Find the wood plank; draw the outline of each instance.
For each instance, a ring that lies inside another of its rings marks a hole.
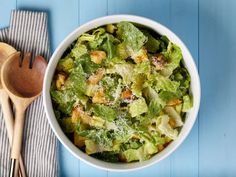
[[[77,27],[79,22],[78,13],[79,5],[77,0],[70,0],[70,4],[65,0],[61,0],[60,3],[56,0],[46,1],[48,0],[33,0],[35,1],[27,0],[17,0],[17,9],[36,10],[44,11],[48,12],[49,20],[49,26],[51,41],[51,48],[54,50],[63,39],[72,31]],[[59,154],[58,152],[60,176],[64,176],[77,177],[79,176],[79,169],[80,161],[74,157],[60,144],[59,147]]]
[[[158,0],[145,0],[147,1],[139,0],[130,0],[128,1],[124,0],[120,0],[118,1],[108,1],[108,14],[129,14],[143,16],[157,21],[169,27],[171,23],[170,16],[170,0],[164,0],[166,1]],[[145,169],[132,172],[124,173],[122,173],[108,172],[108,176],[111,177],[121,177],[125,176],[134,177],[141,177],[145,176],[152,177],[156,176],[167,177],[171,176],[171,170],[170,172],[171,165],[171,161],[169,157],[161,162]]]
[[[163,24],[163,25],[170,26],[170,0],[145,0],[128,0],[130,1],[124,0],[111,0],[113,1],[108,1],[108,13],[109,15],[114,14],[129,14],[143,16],[157,21]]]
[[[80,25],[84,23],[94,19],[102,16],[106,16],[107,14],[107,0],[80,0],[80,8],[79,13],[80,21]]]
[[[8,27],[10,18],[11,10],[16,8],[16,1],[14,0],[10,0],[6,1],[4,0],[0,0],[0,5],[1,3],[0,8],[0,28]]]
[[[185,0],[180,0],[176,1],[171,1],[171,12],[170,16],[171,20],[170,29],[177,34],[186,45],[189,49],[195,60],[196,64],[198,64],[198,0],[191,0],[193,1]],[[190,134],[185,141],[171,156],[171,176],[180,177],[186,176],[191,177],[198,176],[198,120],[197,120],[193,129]]]
[[[51,41],[52,49],[55,50],[55,49],[62,40],[79,25],[79,20],[78,16],[79,2],[76,0],[70,0],[70,3],[66,0],[62,0],[59,2],[56,0],[50,0],[52,1],[44,0],[17,0],[17,8],[19,9],[34,10],[44,11],[48,12],[49,20],[49,25]]]
[[[83,24],[90,20],[103,16],[107,15],[107,1],[105,0],[96,0],[98,1],[90,0],[80,0],[80,7],[79,12],[80,24]],[[107,171],[101,170],[93,167],[81,161],[80,168],[80,176],[85,177],[89,177],[94,176],[99,177],[103,177],[107,176]]]
[[[235,105],[236,91],[235,93],[236,83],[236,69],[236,63],[235,59],[236,43],[235,37],[236,25],[235,21],[236,15],[235,6],[236,8],[236,0],[230,0],[224,1],[218,0],[199,0],[199,47],[200,67],[200,71],[202,87],[202,98],[199,125],[199,176],[225,176],[232,177],[236,175],[236,152],[235,154],[236,144],[235,140],[236,134],[236,121],[235,117],[236,113]]]
[[[74,177],[79,177],[80,175],[79,171],[80,161],[67,150],[63,145],[59,143],[58,156],[60,165],[59,169],[59,173],[61,177],[67,177],[65,176]]]

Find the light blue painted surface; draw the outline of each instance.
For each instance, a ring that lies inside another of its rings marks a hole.
[[[236,0],[129,0],[59,0],[0,0],[0,27],[4,27],[8,25],[11,10],[16,8],[42,10],[49,12],[49,22],[52,50],[62,41],[65,36],[81,24],[98,17],[113,14],[130,14],[139,15],[153,19],[165,25],[175,32],[185,43],[191,52],[199,69],[202,87],[202,97],[201,108],[198,119],[193,129],[188,137],[182,145],[169,157],[163,161],[146,169],[134,172],[124,173],[116,173],[99,170],[79,161],[74,157],[61,145],[59,147],[60,176],[77,177],[140,177],[144,176],[149,177],[194,177],[198,176],[209,177],[236,177],[236,143],[235,139],[236,135],[236,91],[236,59],[235,55],[236,51]]]

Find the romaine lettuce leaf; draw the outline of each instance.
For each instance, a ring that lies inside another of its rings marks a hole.
[[[160,41],[154,38],[147,30],[143,30],[144,35],[147,36],[148,39],[145,45],[146,48],[148,52],[155,53],[158,49],[159,51],[160,45]]]
[[[85,33],[80,36],[78,40],[78,42],[88,42],[88,44],[91,49],[95,49],[99,47],[99,45],[100,47],[102,43],[105,38],[104,32],[105,34],[105,29],[103,28],[99,28],[95,30],[94,30],[92,34]]]
[[[151,66],[149,61],[146,61],[142,62],[138,64],[135,65],[134,69],[134,73],[137,74],[144,74],[148,77],[151,73]]]
[[[131,117],[135,117],[148,111],[148,108],[144,98],[142,98],[142,97],[138,99],[133,101],[133,102],[129,104],[129,112],[131,115]]]
[[[181,97],[181,92],[179,90],[175,92],[167,91],[165,91],[161,90],[159,94],[159,95],[162,100],[167,102],[171,100],[176,99]]]
[[[65,114],[70,114],[74,104],[76,100],[76,96],[74,94],[72,90],[65,90],[59,91],[55,90],[51,90],[50,92],[52,99],[58,106],[58,110],[59,110]]]
[[[117,24],[118,29],[117,34],[120,39],[128,46],[132,48],[132,50],[136,52],[136,51],[140,50],[142,46],[146,43],[147,39],[147,37],[136,27],[132,24],[133,23],[123,21]]]
[[[164,108],[164,110],[168,115],[170,117],[174,119],[175,121],[176,127],[181,127],[183,124],[182,118],[181,117],[173,107],[168,106]]]
[[[122,60],[129,58],[127,57],[131,56],[132,50],[131,52],[132,49],[125,45],[127,44],[123,43],[125,42],[118,44],[116,47],[117,54],[119,58],[124,59]]]
[[[78,39],[78,41],[79,43],[83,42],[94,41],[95,39],[95,35],[86,33],[82,34]]]
[[[143,96],[142,95],[143,84],[144,84],[146,77],[144,74],[135,74],[133,77],[133,82],[131,88],[132,93],[136,96],[139,97]]]
[[[153,154],[157,153],[158,150],[156,146],[155,146],[151,143],[145,143],[143,146],[138,149],[129,149],[123,152],[122,153],[122,154],[127,162],[137,161],[141,161],[149,159]]]
[[[117,117],[117,113],[116,110],[115,110],[112,108],[111,107],[100,104],[95,104],[92,106],[92,110],[96,116],[103,118],[103,119],[108,121],[112,121]]]
[[[117,101],[117,98],[118,100],[121,92],[121,80],[117,77],[112,77],[108,75],[102,78],[104,79],[101,80],[101,84],[105,91],[105,96],[109,98],[109,100],[113,101]]]
[[[168,78],[165,77],[160,74],[156,74],[156,82],[155,89],[158,91],[162,90],[165,91],[173,92],[175,93],[179,87],[180,85],[180,83],[176,81],[172,81]]]
[[[99,149],[96,143],[97,142],[95,142],[92,140],[88,140],[90,139],[86,140],[85,141],[85,148],[86,146],[85,150],[88,155],[93,154],[99,152]]]
[[[187,112],[188,110],[192,108],[193,104],[192,99],[189,95],[185,95],[184,97],[183,95],[183,106],[182,110],[183,112]]]
[[[180,48],[176,45],[171,42],[169,42],[167,49],[167,51],[161,53],[165,56],[166,59],[167,57],[168,62],[165,66],[163,70],[161,70],[161,74],[165,76],[170,76],[174,70],[175,69],[180,65],[180,62],[182,58],[182,53]]]
[[[171,78],[179,82],[180,82],[179,91],[181,96],[183,96],[189,91],[190,83],[191,79],[189,74],[187,70],[182,66],[183,67],[179,67],[175,70],[174,71],[172,76],[171,74]]]
[[[73,70],[74,64],[74,60],[72,58],[68,57],[62,59],[60,59],[57,66],[57,70],[59,71],[63,71],[67,73],[71,72],[72,68]]]
[[[106,51],[108,59],[113,59],[111,58],[115,57],[116,54],[115,45],[113,44],[111,35],[107,34],[106,33],[106,38],[104,44],[102,45],[102,49]]]
[[[144,95],[147,101],[148,100],[149,102],[153,100],[154,101],[158,101],[156,102],[162,106],[162,109],[166,104],[159,96],[157,92],[154,90],[156,89],[154,89],[149,86],[150,87],[146,87],[144,90]]]
[[[105,33],[103,38],[104,38],[103,42],[101,46],[101,50],[102,48],[105,52],[106,50],[108,60],[107,63],[108,64],[110,64],[112,58],[113,60],[114,56],[115,58],[117,54],[116,47],[116,45],[120,43],[120,41],[112,35],[107,33]]]
[[[109,74],[110,73],[116,73],[122,77],[125,84],[129,84],[132,80],[133,71],[134,67],[133,64],[129,64],[128,63],[124,64],[118,64],[114,65],[114,67],[110,69],[108,69],[105,71]]]
[[[65,88],[68,89],[72,89],[76,91],[74,92],[85,93],[86,91],[86,86],[87,88],[86,80],[86,76],[81,65],[78,65],[78,66],[74,68],[68,77],[65,83]]]
[[[65,89],[61,91],[53,90],[51,92],[52,99],[59,105],[58,109],[64,113],[66,114],[70,114],[72,109],[75,102],[78,101],[82,102],[84,104],[86,103],[88,98],[84,95],[87,87],[86,82],[85,74],[81,65],[76,66],[78,67],[73,68],[67,79],[65,83]]]
[[[162,109],[162,105],[157,101],[159,100],[156,100],[152,99],[149,104],[148,107],[148,117],[153,118],[157,116],[158,116]]]
[[[75,63],[76,63],[76,67],[77,66],[81,65],[85,73],[90,74],[94,72],[100,67],[99,64],[97,64],[93,62],[92,61],[89,55],[88,54],[84,54],[86,55],[82,55],[79,59],[77,59]]]
[[[87,138],[93,141],[99,146],[96,147],[100,149],[95,152],[109,151],[112,150],[113,143],[113,139],[112,132],[109,131],[104,129],[94,129],[90,130],[85,130],[78,132],[79,135]],[[86,140],[85,142],[86,147],[87,149]]]
[[[75,127],[76,127],[74,123],[72,121],[71,117],[67,117],[69,118],[58,119],[60,125],[62,129],[65,133],[73,133],[75,131]]]
[[[159,117],[161,119],[161,123],[158,126],[159,129],[161,133],[172,139],[176,139],[178,135],[178,131],[177,130],[172,128],[169,123],[169,116],[167,115],[163,115]]]
[[[107,162],[111,162],[114,163],[119,162],[118,153],[114,152],[104,151],[104,152],[93,154],[92,156],[98,159],[100,159]]]
[[[75,58],[76,59],[77,59],[81,56],[87,53],[88,51],[86,45],[82,44],[76,44],[72,50],[71,51],[71,56]]]
[[[103,128],[105,125],[105,120],[99,117],[95,116],[94,115],[91,119],[90,123],[88,124],[91,126],[98,128]]]

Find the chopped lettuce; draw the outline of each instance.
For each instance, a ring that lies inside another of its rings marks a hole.
[[[72,43],[64,53],[58,63],[52,83],[50,91],[55,114],[62,129],[75,145],[90,156],[109,162],[128,162],[148,160],[157,153],[163,150],[171,141],[176,139],[184,124],[186,113],[193,105],[193,100],[190,89],[191,79],[190,75],[184,64],[181,50],[177,45],[173,43],[165,36],[161,36],[150,30],[133,23],[124,21],[116,24],[110,24],[93,29],[80,35],[77,40]]]
[[[90,155],[91,154],[93,154],[99,152],[99,150],[97,146],[96,142],[95,142],[92,140],[85,140],[85,144],[86,150],[85,148],[86,153]]]
[[[159,74],[157,74],[156,77],[156,83],[155,88],[157,91],[161,90],[165,91],[176,92],[180,84],[179,82],[175,81],[171,81],[170,79],[163,76]]]
[[[94,157],[98,159],[100,159],[107,162],[111,162],[114,163],[119,162],[118,153],[109,151],[106,151],[98,153],[91,155]]]
[[[130,103],[129,107],[129,111],[131,115],[131,117],[135,117],[148,111],[148,108],[144,98],[140,98],[136,100],[135,100],[131,103]]]
[[[95,116],[93,116],[90,122],[90,126],[96,127],[99,128],[103,128],[105,125],[105,120],[99,117]]]
[[[156,91],[156,90],[151,87],[147,87],[146,89],[145,87],[144,94],[145,98],[151,101],[153,100],[158,102],[156,103],[158,103],[163,107],[167,104],[161,99]]]
[[[59,111],[60,111],[65,114],[70,114],[74,105],[77,96],[75,96],[72,90],[65,90],[61,91],[55,90],[51,90],[50,94],[52,99],[57,105],[55,105]]]
[[[59,119],[59,123],[62,128],[62,130],[66,133],[73,133],[75,130],[76,125],[72,122],[71,118],[70,117],[68,118]]]
[[[133,76],[133,83],[131,87],[131,92],[132,90],[133,94],[139,97],[142,96],[142,92],[143,86],[144,83],[146,78],[144,74],[135,74],[137,75]]]
[[[192,104],[192,99],[189,95],[185,95],[184,97],[183,95],[183,106],[182,110],[183,112],[187,112],[188,110],[192,108],[193,104],[192,106],[193,102]]]
[[[116,55],[116,47],[115,47],[118,42],[119,44],[119,40],[117,39],[113,36],[109,34],[106,34],[106,38],[104,44],[103,43],[102,47],[106,52],[108,56],[108,59],[111,59],[115,57]]]
[[[111,149],[113,145],[113,140],[111,134],[111,132],[103,129],[97,129],[92,130],[84,130],[80,132],[79,133],[80,136],[86,137],[96,143],[96,150],[92,152],[95,153],[104,150],[111,150]],[[93,144],[90,146],[94,147],[94,145]],[[86,145],[86,140],[85,143]],[[88,142],[91,143],[93,142]]]
[[[105,120],[109,121],[113,121],[117,116],[117,111],[116,113],[115,109],[111,108],[111,107],[100,104],[96,104],[93,106],[93,110],[92,110],[96,116],[98,116],[104,119]]]
[[[87,47],[83,44],[78,44],[76,45],[75,45],[73,49],[71,51],[71,56],[75,58],[76,59],[77,59],[88,52]]]
[[[116,102],[119,98],[121,91],[122,91],[121,86],[121,80],[117,77],[112,77],[108,75],[102,78],[104,79],[101,80],[101,84],[105,91],[105,95],[109,98],[109,100]]]
[[[158,49],[159,51],[160,45],[160,41],[156,39],[146,30],[143,31],[143,32],[145,36],[147,36],[148,39],[145,45],[146,48],[148,52],[155,53]]]
[[[118,57],[124,60],[125,59],[126,59],[131,55],[132,51],[125,43],[121,43],[117,45],[116,48]]]
[[[159,95],[162,100],[167,102],[171,100],[176,99],[181,97],[181,94],[178,90],[177,92],[165,91],[161,90],[163,91],[160,91]]]
[[[87,84],[86,83],[86,78],[85,78],[86,76],[81,65],[77,65],[79,66],[75,67],[68,77],[65,83],[65,88],[68,89],[68,88],[73,89],[77,92],[81,93],[85,93]]]
[[[136,160],[140,161],[143,161],[148,159],[154,154],[158,151],[156,147],[151,143],[145,143],[143,146],[138,149],[129,149],[123,152],[122,154],[127,162],[138,161]]]
[[[121,22],[117,24],[118,29],[117,33],[119,37],[127,46],[131,47],[133,51],[137,51],[146,43],[147,39],[147,37],[136,27],[131,23],[127,22],[123,21],[125,22]]]
[[[134,73],[139,74],[146,74],[144,75],[149,76],[151,73],[151,66],[149,61],[144,61],[146,62],[142,62],[140,63],[135,65],[134,69]]]
[[[58,62],[57,69],[57,70],[62,71],[67,73],[71,72],[71,71],[74,67],[74,60],[72,58],[68,57],[62,59]]]
[[[82,55],[80,58],[77,59],[75,63],[76,63],[77,66],[81,65],[85,73],[90,74],[92,74],[94,72],[100,67],[99,64],[97,64],[93,62],[92,61],[89,55],[87,54]]]
[[[114,67],[110,69],[107,69],[107,73],[116,73],[122,77],[125,84],[129,84],[132,80],[133,71],[134,67],[133,64],[128,64],[129,63],[125,64],[118,64],[114,65]]]
[[[173,73],[174,69],[176,69],[180,64],[180,62],[182,58],[182,53],[180,47],[179,47],[171,42],[169,42],[167,49],[167,51],[161,53],[165,56],[165,58],[169,59],[168,60],[168,64],[165,67],[161,72],[161,74],[165,76],[169,76]]]
[[[173,107],[167,106],[167,108],[166,106],[164,110],[168,115],[168,116],[174,119],[175,121],[176,128],[177,127],[181,127],[183,124],[182,118],[181,117]]]
[[[161,117],[160,115],[161,122],[158,127],[159,128],[161,133],[172,139],[176,139],[178,135],[178,131],[177,130],[172,128],[169,123],[170,118],[169,117],[168,115],[162,115]]]
[[[152,118],[158,116],[162,109],[162,105],[156,100],[152,99],[149,104],[148,107],[148,117]]]

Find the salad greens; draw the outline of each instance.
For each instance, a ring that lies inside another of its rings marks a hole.
[[[184,123],[185,115],[188,110],[193,106],[192,97],[189,91],[191,79],[187,69],[184,67],[181,50],[177,45],[173,43],[165,36],[161,36],[149,30],[132,23],[124,21],[117,24],[110,24],[92,30],[79,36],[77,40],[67,49],[58,63],[51,87],[51,96],[55,114],[63,130],[73,142],[78,147],[89,155],[102,160],[112,162],[124,162],[141,161],[149,159],[154,155],[164,149],[171,141],[176,139]]]

